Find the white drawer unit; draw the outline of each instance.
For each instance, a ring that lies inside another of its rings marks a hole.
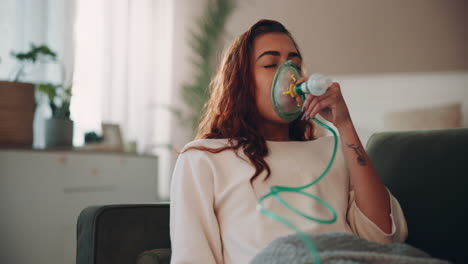
[[[76,245],[76,224],[79,213],[85,207],[90,205],[124,203],[152,203],[157,202],[157,182],[158,160],[156,156],[118,153],[108,153],[69,151],[15,150],[0,149],[0,263],[35,263],[39,264],[62,263],[75,263]]]

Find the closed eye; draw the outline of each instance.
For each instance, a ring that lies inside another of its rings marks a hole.
[[[277,66],[277,64],[270,64],[272,65],[267,65],[263,67],[265,68],[273,68]],[[296,65],[296,67],[297,67],[299,72],[302,72],[302,68],[301,67]]]
[[[302,72],[302,67],[299,65],[295,63],[294,64],[297,68],[299,71],[300,72]]]
[[[300,73],[302,73],[302,67],[298,66],[300,65],[294,64],[297,68]]]

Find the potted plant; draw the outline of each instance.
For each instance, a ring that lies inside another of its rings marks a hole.
[[[0,145],[27,147],[31,147],[33,142],[33,122],[35,107],[35,96],[34,98],[35,84],[22,81],[28,66],[32,66],[39,62],[47,62],[56,60],[56,54],[45,45],[36,46],[33,43],[29,51],[22,53],[16,53],[12,52],[11,54],[19,63],[18,69],[14,72],[13,77],[9,80],[0,81]]]
[[[45,148],[60,147],[73,147],[73,132],[74,124],[70,117],[70,102],[72,94],[71,91],[72,85],[65,86],[61,84],[45,83],[37,85],[37,90],[47,96],[49,105],[52,111],[52,117],[45,120]]]
[[[36,87],[39,95],[46,95],[50,107],[52,112],[52,118],[45,120],[45,147],[71,146],[73,134],[73,123],[70,119],[70,113],[69,109],[71,94],[71,85],[67,86],[55,83],[34,81],[34,83],[28,83],[22,82],[27,75],[32,75],[27,70],[32,68],[38,64],[55,63],[60,64],[61,74],[61,83],[64,83],[65,77],[65,69],[63,65],[57,58],[57,54],[46,45],[39,45],[31,44],[30,50],[25,52],[10,53],[19,63],[17,68],[11,78],[12,81],[6,81],[0,82],[0,144],[5,145],[26,146],[31,147],[33,142],[33,124],[34,114],[37,104],[35,100],[35,89]]]
[[[180,95],[185,104],[189,107],[190,111],[184,113],[179,109],[170,108],[170,111],[177,115],[181,125],[189,125],[193,136],[195,135],[204,106],[210,96],[209,85],[217,63],[216,58],[218,50],[222,43],[225,27],[229,17],[235,9],[236,5],[235,1],[231,0],[215,0],[208,3],[204,13],[195,23],[196,27],[191,32],[189,43],[193,51],[194,57],[192,60],[194,71],[194,77],[191,82],[183,84]]]

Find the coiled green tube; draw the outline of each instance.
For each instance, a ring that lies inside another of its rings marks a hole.
[[[315,264],[320,264],[320,257],[318,252],[312,241],[295,225],[286,219],[264,208],[262,202],[267,198],[272,196],[287,208],[293,212],[309,220],[324,224],[331,224],[336,222],[337,216],[336,212],[330,205],[320,198],[310,193],[303,191],[305,189],[318,183],[330,169],[334,161],[336,154],[338,143],[338,138],[336,132],[330,127],[314,117],[313,120],[330,131],[331,131],[334,137],[334,146],[332,156],[328,165],[321,175],[311,183],[304,186],[297,187],[273,186],[270,188],[270,192],[260,198],[257,203],[257,210],[261,213],[282,224],[294,230],[297,234],[304,242],[308,248]],[[278,194],[282,192],[292,192],[307,196],[308,197],[317,201],[329,210],[332,214],[332,218],[328,220],[319,219],[305,214],[301,212],[282,199]]]

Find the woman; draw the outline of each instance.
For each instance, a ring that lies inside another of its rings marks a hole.
[[[334,164],[322,180],[307,191],[322,198],[336,210],[338,218],[335,223],[326,225],[309,221],[291,212],[274,199],[267,199],[264,203],[265,208],[274,212],[289,220],[306,233],[335,232],[353,233],[366,239],[384,243],[403,242],[407,235],[407,227],[403,213],[398,202],[380,181],[357,135],[338,83],[334,82],[323,96],[307,95],[304,103],[299,97],[298,102],[304,105],[303,115],[290,123],[282,120],[274,111],[270,98],[272,80],[278,65],[285,60],[291,60],[300,68],[302,64],[302,57],[297,45],[288,30],[279,22],[268,20],[261,20],[236,39],[227,51],[218,71],[211,84],[211,97],[206,105],[203,117],[198,129],[197,140],[187,143],[178,158],[171,183],[171,204],[170,227],[172,247],[172,263],[247,263],[263,248],[275,239],[295,232],[259,213],[256,208],[258,198],[269,192],[271,185],[303,186],[317,178],[329,162],[334,144],[333,137],[314,138],[315,125],[310,119],[318,114],[335,125],[340,135],[338,150]],[[303,213],[328,220],[332,214],[315,201],[293,193],[282,193],[281,197]],[[296,83],[301,83],[307,79],[301,78]]]

